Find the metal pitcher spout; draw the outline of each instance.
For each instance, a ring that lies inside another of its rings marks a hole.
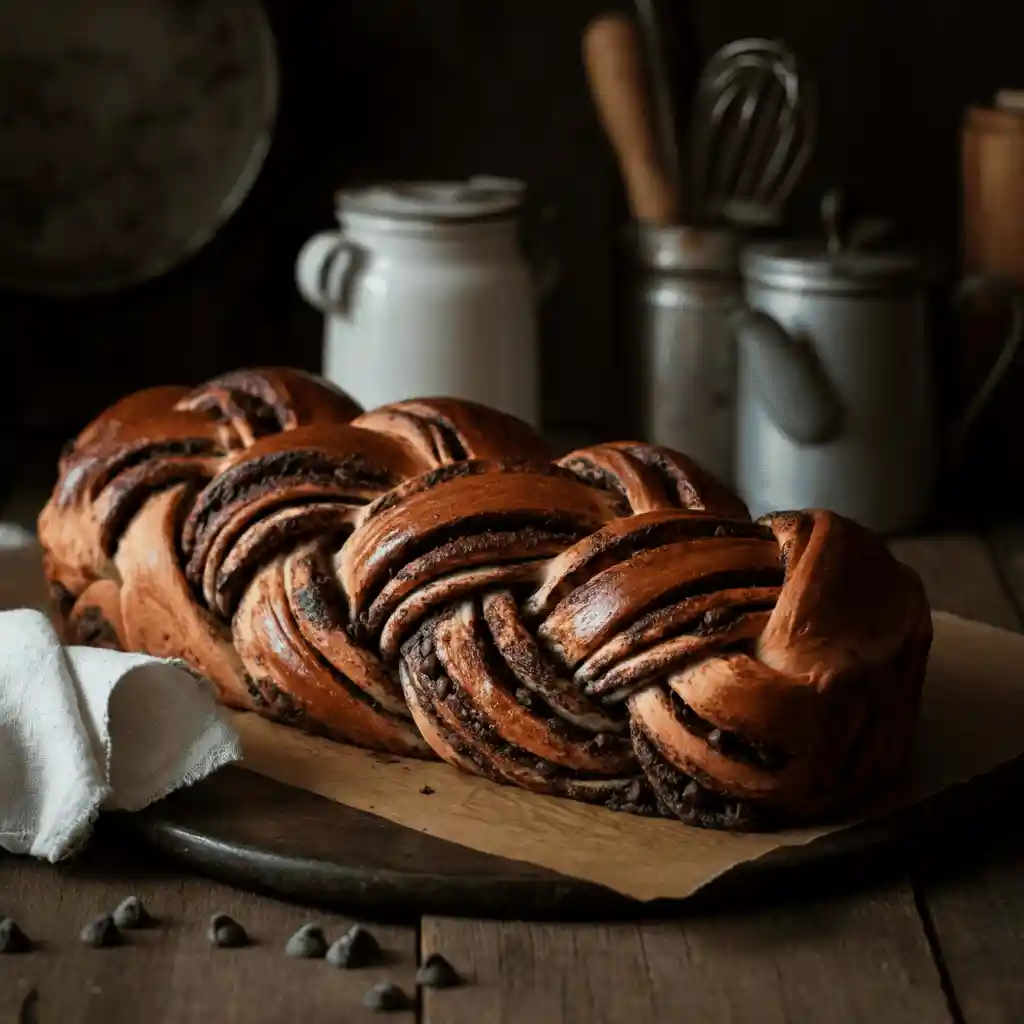
[[[730,324],[738,344],[745,351],[755,393],[774,424],[794,441],[805,445],[822,444],[837,436],[842,424],[842,406],[812,346],[793,336],[767,313],[740,305],[730,315]]]

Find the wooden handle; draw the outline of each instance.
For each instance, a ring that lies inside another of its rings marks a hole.
[[[1024,116],[1011,111],[977,108],[968,111],[962,142],[962,235],[966,268],[971,272],[981,272],[1008,278],[1024,289],[1024,176],[1020,173],[1024,162]]]
[[[639,221],[662,225],[677,223],[679,216],[679,199],[659,154],[639,35],[636,26],[627,16],[607,13],[587,25],[583,40],[583,56],[591,92],[608,136],[617,157],[634,217]]]
[[[996,93],[994,105],[997,109],[1011,111],[1024,112],[1024,90],[1017,90],[1003,89]]]

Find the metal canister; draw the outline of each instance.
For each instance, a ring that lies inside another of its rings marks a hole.
[[[679,226],[664,227],[638,226],[634,244],[639,272],[636,297],[640,360],[639,377],[641,427],[647,440],[684,452],[727,484],[733,479],[736,357],[734,336],[727,318],[740,297],[737,235],[729,230]]]
[[[755,516],[777,509],[825,507],[884,533],[898,533],[918,526],[929,508],[938,463],[933,415],[932,347],[927,316],[925,264],[913,253],[828,247],[817,239],[750,246],[742,259],[748,308],[737,310],[735,322],[738,345],[737,490]]]

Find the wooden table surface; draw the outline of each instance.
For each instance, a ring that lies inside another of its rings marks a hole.
[[[469,981],[458,989],[421,992],[414,1008],[390,1017],[439,1024],[643,1024],[650,1022],[766,1022],[1024,1023],[1024,833],[1019,801],[1010,801],[1003,821],[938,848],[920,851],[900,870],[867,880],[845,876],[826,892],[768,894],[756,907],[695,914],[671,923],[540,924],[427,917],[417,922],[371,925],[388,954],[382,967],[356,971],[335,970],[321,961],[296,961],[281,953],[286,938],[306,920],[320,921],[333,938],[351,923],[345,918],[216,884],[160,862],[146,850],[103,836],[73,865],[60,868],[0,855],[0,916],[15,917],[41,946],[31,955],[0,957],[0,1022],[139,1022],[171,1024],[350,1021],[381,1019],[360,1005],[370,984],[387,977],[414,995],[416,964],[435,950],[444,953]],[[935,608],[1018,630],[1024,595],[1024,530],[1004,529],[984,536],[961,532],[894,541],[894,551],[923,575]],[[81,924],[131,893],[140,895],[161,920],[119,949],[91,950],[75,941]],[[211,950],[204,935],[208,917],[219,910],[238,918],[256,940],[251,949]],[[7,518],[31,519],[30,504],[7,509]]]

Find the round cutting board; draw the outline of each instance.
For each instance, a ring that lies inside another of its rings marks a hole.
[[[272,35],[259,0],[113,0],[84,4],[77,0],[0,4],[0,281],[0,287],[37,294],[70,295],[110,291],[156,277],[177,264],[208,242],[249,191],[268,149],[277,103],[277,68]]]
[[[269,891],[297,900],[387,916],[413,916],[425,913],[515,919],[600,919],[678,914],[683,907],[679,901],[639,903],[593,883],[579,881],[527,863],[496,857],[442,840],[237,768],[228,768],[124,821],[162,851],[198,871],[241,886]],[[908,837],[923,838],[964,819],[964,807],[979,808],[977,796],[964,801],[958,793],[975,788],[967,785],[897,816],[839,832],[805,846],[785,848],[731,870],[685,903],[687,909],[786,896],[810,888],[844,885],[871,872],[904,863]]]

